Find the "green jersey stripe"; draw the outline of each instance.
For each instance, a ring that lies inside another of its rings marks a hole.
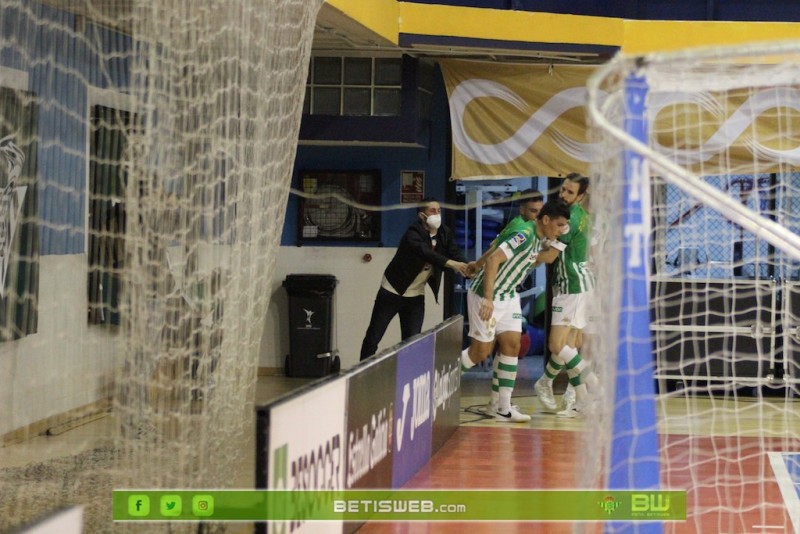
[[[516,296],[516,287],[526,278],[536,259],[541,248],[541,239],[537,236],[535,221],[525,221],[519,216],[510,221],[495,241],[496,248],[502,247],[505,252],[512,254],[507,260],[500,264],[495,280],[493,300],[508,300]],[[485,269],[481,269],[473,280],[471,290],[481,297],[487,297],[484,293],[484,283]]]
[[[589,239],[591,232],[591,223],[589,215],[580,204],[574,204],[570,209],[570,231],[559,239],[567,244],[567,248],[560,254],[555,263],[554,269],[555,277],[554,284],[562,294],[575,294],[582,293],[592,290],[595,286],[595,278],[588,263]]]

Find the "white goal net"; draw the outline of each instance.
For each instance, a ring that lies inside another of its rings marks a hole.
[[[111,530],[111,488],[204,488],[253,487],[253,406],[260,343],[296,148],[315,19],[323,0],[40,0],[3,0],[0,4],[0,252],[0,434],[7,443],[27,441],[30,459],[7,456],[0,467],[0,531],[26,523],[71,503],[87,506],[87,533]],[[98,435],[84,435],[73,451],[53,451],[38,435],[100,418],[110,412]]]
[[[657,431],[656,449],[647,451],[588,450],[590,464],[608,466],[603,476],[625,464],[660,463],[658,481],[663,489],[687,490],[688,523],[664,524],[664,532],[713,532],[792,531],[800,522],[795,479],[800,451],[800,388],[800,100],[800,47],[793,43],[618,58],[600,69],[590,82],[590,106],[597,142],[606,158],[595,167],[592,203],[604,232],[597,251],[601,303],[612,318],[643,313],[650,327],[644,338],[630,331],[628,323],[610,325],[597,353],[609,356],[595,359],[606,388],[603,415],[593,422],[611,443]],[[648,294],[648,304],[637,310],[620,308],[623,273],[622,248],[634,233],[622,222],[626,214],[625,177],[644,180],[639,216],[646,227],[646,275],[637,287]],[[620,372],[655,384],[655,428],[635,419],[626,427],[614,426],[614,411],[631,398],[617,388]],[[642,363],[618,366],[618,346],[644,340],[647,356]],[[647,124],[645,136],[630,132],[637,119]],[[630,112],[644,94],[643,114],[637,118]]]

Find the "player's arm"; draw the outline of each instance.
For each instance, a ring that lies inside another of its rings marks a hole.
[[[445,243],[445,255],[448,259],[445,266],[466,277],[470,276],[469,267],[468,263],[461,250],[456,244],[453,234],[447,227],[443,227],[442,231]]]
[[[483,294],[487,296],[482,299],[479,314],[480,318],[485,321],[489,320],[492,316],[493,312],[493,300],[495,280],[500,266],[507,258],[506,253],[501,249],[496,249],[485,260],[483,284]]]
[[[497,250],[496,243],[497,239],[495,239],[487,250],[483,254],[478,260],[469,263],[470,273],[472,274],[476,273],[486,264],[486,260]]]
[[[561,252],[562,251],[555,247],[551,247],[538,253],[536,261],[533,267],[537,267],[542,264],[549,264],[553,263]]]
[[[458,273],[466,276],[467,270],[467,264],[456,259],[452,259],[434,250],[426,239],[410,228],[404,237],[413,253],[421,257],[426,261],[440,268],[449,268]]]
[[[567,248],[567,244],[557,239],[553,240],[544,239],[542,243],[543,247],[541,251],[537,254],[537,258],[533,268],[535,268],[542,264],[551,264],[558,258],[559,254]]]

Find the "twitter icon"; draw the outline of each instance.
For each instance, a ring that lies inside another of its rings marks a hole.
[[[162,516],[173,517],[182,515],[182,501],[180,496],[176,495],[162,495],[160,501],[160,512]]]

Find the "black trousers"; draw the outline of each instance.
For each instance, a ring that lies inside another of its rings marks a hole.
[[[392,319],[399,314],[400,318],[402,340],[420,333],[423,325],[425,307],[423,295],[412,297],[403,297],[395,294],[381,287],[376,297],[369,326],[362,344],[360,358],[362,360],[374,355],[381,340]]]

